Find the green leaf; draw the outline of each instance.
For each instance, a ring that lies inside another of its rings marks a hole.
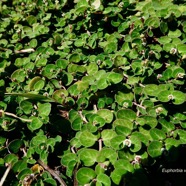
[[[128,128],[132,130],[133,129],[133,125],[132,121],[131,121],[126,118],[122,119],[116,119],[113,123],[114,127],[117,127],[115,126],[120,125]]]
[[[158,100],[163,102],[167,102],[171,100],[172,100],[172,102],[176,105],[182,104],[184,103],[186,98],[184,93],[180,91],[176,91],[177,90],[173,91],[161,91],[158,95]]]
[[[29,44],[30,47],[32,48],[36,48],[38,43],[37,40],[38,39],[32,39]]]
[[[81,39],[77,39],[74,43],[75,46],[78,47],[79,47],[83,46],[86,42],[85,41]]]
[[[157,141],[152,141],[147,148],[147,150],[149,154],[152,158],[155,158],[161,155],[162,153],[161,149],[162,147],[163,146],[161,142]]]
[[[98,67],[96,63],[90,63],[87,67],[87,72],[89,75],[93,75],[98,72]]]
[[[101,166],[103,165],[97,164],[95,168],[95,171],[97,175],[102,174],[100,173],[104,173],[105,169],[104,171],[104,167]]]
[[[179,29],[177,29],[173,31],[171,30],[169,30],[168,36],[172,38],[176,38],[180,37],[182,33],[181,32]]]
[[[23,100],[22,102],[21,100],[20,107],[23,111],[25,114],[30,114],[32,112],[33,108],[33,107],[32,103],[26,100]]]
[[[68,65],[68,61],[64,59],[58,59],[56,62],[57,67],[61,68],[62,69],[66,69],[67,65]]]
[[[170,37],[166,36],[161,36],[163,37],[158,38],[158,42],[161,44],[163,44],[170,43],[172,39]]]
[[[119,150],[123,148],[124,148],[123,141],[125,140],[125,136],[122,135],[118,135],[114,137],[110,140],[111,147],[115,149],[115,150]]]
[[[20,67],[24,66],[30,62],[30,58],[25,57],[23,58],[18,58],[16,59],[14,64],[16,65],[14,66]]]
[[[113,42],[108,43],[104,48],[104,50],[107,54],[108,53],[116,52],[117,48],[117,43]]]
[[[106,129],[102,131],[101,134],[102,139],[105,146],[110,147],[111,143],[110,145],[110,140],[114,137],[116,136],[116,132],[112,130]]]
[[[181,129],[178,129],[177,132],[179,136],[181,142],[184,144],[186,143],[186,131]]]
[[[20,171],[17,177],[19,180],[22,180],[27,176],[33,173],[31,169],[30,168],[26,168],[22,170],[21,169],[21,173]]]
[[[141,142],[138,137],[131,135],[130,139],[132,144],[131,143],[130,151],[134,152],[138,152],[141,148],[142,146]]]
[[[87,89],[88,89],[89,85],[88,82],[84,81],[78,81],[77,83],[76,81],[78,91],[81,92],[82,92]]]
[[[102,78],[98,80],[97,83],[97,88],[101,90],[106,89],[108,86],[107,79],[106,78]]]
[[[138,132],[133,132],[132,135],[135,136],[143,143],[147,146],[149,142],[149,140],[148,136],[145,135],[145,134]]]
[[[16,139],[12,141],[11,141],[8,146],[8,147],[10,151],[10,152],[17,153],[20,149],[23,144],[23,141],[20,139]]]
[[[123,75],[118,73],[113,72],[109,73],[109,75],[107,77],[108,81],[114,84],[117,84],[122,81],[123,77]]]
[[[42,127],[43,123],[39,118],[33,116],[31,117],[32,121],[29,125],[28,123],[28,128],[32,131],[36,130]]]
[[[162,77],[164,80],[168,80],[172,78],[172,73],[173,73],[171,69],[167,68],[169,69],[167,69],[163,72]]]
[[[94,145],[97,140],[97,137],[88,131],[84,131],[80,134],[79,139],[82,145],[86,147],[90,147]]]
[[[171,93],[170,91],[160,91],[158,95],[158,100],[162,102],[167,102],[172,98],[168,97],[172,94]]]
[[[57,90],[53,93],[52,98],[57,102],[61,104],[64,104],[64,102],[66,98],[68,95],[68,91],[63,89],[58,89],[60,90]]]
[[[35,77],[34,78],[30,80],[29,85],[28,83],[29,90],[34,90],[35,87],[34,87],[37,82],[43,79],[39,76],[37,76]],[[41,89],[43,88],[42,86]]]
[[[171,52],[173,48],[175,50],[176,49],[176,45],[173,43],[166,43],[165,45],[164,43],[163,50],[167,51],[165,52],[173,53]]]
[[[40,58],[42,59],[38,59],[36,62],[36,67],[42,67],[46,66],[47,62],[47,59],[45,58]]]
[[[18,156],[17,156],[14,154],[9,154],[5,156],[4,159],[5,163],[11,164],[11,165],[15,164],[18,160]]]
[[[83,184],[87,184],[91,182],[96,176],[96,175],[95,171],[90,168],[86,168],[85,167],[81,168],[77,171],[76,178],[79,183],[85,185]]]
[[[175,67],[174,69],[173,67],[173,73],[172,74],[173,78],[183,78],[185,75],[185,70],[183,68],[179,67]]]
[[[52,178],[47,178],[43,180],[44,182],[49,184],[53,186],[57,186],[57,182]]]
[[[94,149],[82,149],[84,150],[80,151],[79,156],[80,160],[82,161],[85,166],[90,166],[94,165],[97,159],[98,153],[98,151]]]
[[[134,85],[139,82],[139,77],[129,76],[127,80],[127,84],[132,85]]]
[[[113,164],[114,164],[114,163],[118,158],[118,153],[114,150],[110,148],[105,148],[105,147],[100,150],[102,151],[99,151],[99,153],[97,157],[97,162],[105,162],[107,160]]]
[[[150,130],[150,134],[153,140],[162,140],[166,138],[166,134],[162,131],[160,129],[154,128]]]
[[[117,112],[117,118],[120,119],[127,119],[131,121],[135,120],[136,116],[136,114],[133,110],[127,109],[122,109],[118,111]]]
[[[66,172],[66,174],[68,177],[72,177],[72,174],[73,176],[75,165],[78,163],[74,160],[73,160],[69,162],[68,165]]]
[[[11,78],[13,81],[22,82],[24,82],[26,75],[24,70],[22,69],[18,69],[12,73]]]
[[[90,116],[90,122],[95,126],[101,127],[105,125],[105,119],[100,116],[96,114],[94,114]]]
[[[111,186],[111,181],[109,177],[105,174],[102,173],[98,175],[96,179],[98,184],[99,182],[101,185],[110,186]]]
[[[82,119],[80,118],[82,117],[77,117],[71,124],[72,129],[76,131],[81,130],[83,123]]]
[[[78,85],[76,84],[74,84],[70,86],[67,90],[72,96],[77,96],[79,94]]]
[[[44,88],[45,84],[45,81],[42,79],[38,80],[34,85],[34,90],[38,91]]]
[[[106,109],[101,109],[97,111],[97,114],[103,118],[105,119],[106,123],[111,123],[113,119],[113,114],[110,110]]]
[[[168,26],[167,22],[161,22],[160,24],[160,28],[161,32],[165,35],[168,31]]]
[[[150,17],[145,21],[145,25],[149,27],[151,27],[158,28],[160,25],[160,21],[158,17]]]
[[[152,128],[156,127],[158,123],[157,119],[155,117],[151,116],[143,116],[139,117],[144,120],[142,121],[145,121],[144,125],[145,124],[151,127]],[[143,125],[143,124],[142,123],[142,125]]]
[[[176,47],[178,48],[178,52],[182,54],[186,54],[186,44],[180,44]]]
[[[150,96],[156,96],[159,90],[157,85],[153,84],[149,84],[145,86],[144,89],[144,93]]]
[[[61,164],[67,167],[69,163],[70,162],[77,159],[77,158],[76,154],[72,153],[68,153],[64,155],[63,155],[61,159]]]
[[[173,91],[172,94],[174,98],[173,102],[175,105],[179,105],[184,103],[186,99],[186,97],[184,93],[180,91]]]
[[[29,25],[32,25],[37,22],[37,20],[35,16],[31,15],[26,18],[26,19]]]
[[[6,138],[5,138],[1,136],[0,137],[0,145],[3,146],[6,141]]]
[[[166,150],[171,150],[172,147],[175,146],[173,147],[178,147],[181,143],[180,144],[180,140],[177,140],[172,138],[168,138],[165,140],[165,144]]]
[[[43,143],[46,143],[47,137],[44,135],[40,135],[42,134],[38,135],[32,138],[31,143],[30,141],[31,146],[38,146]]]
[[[51,111],[51,104],[49,103],[42,103],[44,104],[38,103],[38,108],[39,116],[40,116],[44,117],[49,116],[49,115]]]
[[[125,65],[129,62],[127,62],[127,58],[124,57],[120,55],[117,55],[114,59],[114,65],[118,67],[121,66]]]
[[[27,162],[24,160],[19,160],[14,164],[13,168],[12,166],[13,171],[17,172],[21,172],[22,170],[27,168]]]
[[[69,62],[78,63],[79,63],[81,59],[79,54],[77,53],[73,53],[75,54],[71,54],[69,58]]]
[[[123,175],[127,173],[128,171],[124,169],[115,169],[111,174],[111,178],[113,182],[117,185],[119,185],[122,179]]]
[[[118,160],[114,163],[114,168],[117,169],[124,169],[130,172],[134,172],[134,168],[132,164],[131,164],[129,160],[120,159]]]
[[[115,128],[116,132],[118,135],[122,135],[123,133],[124,136],[128,136],[131,132],[131,129],[127,128],[127,127],[119,125],[118,124]]]
[[[33,100],[35,100],[47,102],[55,102],[53,99],[46,96],[40,95],[41,94],[27,93],[5,93],[5,95],[19,96],[27,98]]]
[[[162,129],[164,132],[169,132],[175,129],[175,125],[173,123],[169,122],[162,118],[159,120],[160,125],[161,123]]]
[[[120,91],[119,90],[117,94],[115,94],[115,99],[116,101],[119,105],[124,106],[125,103],[128,103],[129,106],[129,103],[133,101],[134,97],[134,96],[131,92],[129,93],[124,93]]]

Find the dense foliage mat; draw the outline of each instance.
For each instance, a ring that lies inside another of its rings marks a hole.
[[[0,172],[3,176],[1,182],[5,185],[39,185],[57,185],[80,186],[87,185],[106,186],[123,185],[130,186],[163,185],[170,184],[180,186],[184,178],[186,133],[186,93],[185,79],[186,57],[186,6],[185,1],[161,0],[117,0],[113,1],[101,0],[13,0],[0,0]],[[167,171],[178,171],[175,176]]]

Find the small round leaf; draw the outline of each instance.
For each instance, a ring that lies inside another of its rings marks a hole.
[[[96,177],[96,175],[95,171],[90,168],[88,168],[82,167],[84,168],[80,168],[77,172],[76,177],[78,182],[83,185],[86,184],[90,183],[90,181]]]
[[[162,153],[161,149],[162,147],[162,143],[158,141],[152,141],[149,145],[147,149],[147,150],[149,154],[152,158],[155,158],[161,155]]]
[[[84,131],[80,134],[79,139],[82,145],[86,147],[90,147],[94,145],[97,139],[97,137],[88,131]]]

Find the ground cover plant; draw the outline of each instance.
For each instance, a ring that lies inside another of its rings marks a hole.
[[[0,185],[20,185],[26,186],[33,185],[94,186],[112,186],[116,185],[135,186],[160,185],[183,185],[186,170],[185,159],[186,128],[185,79],[186,55],[186,8],[185,1],[167,0],[109,0],[12,0],[0,0],[0,172],[1,178]]]

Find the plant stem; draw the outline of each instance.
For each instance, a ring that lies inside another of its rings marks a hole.
[[[30,49],[23,49],[18,51],[16,50],[15,52],[16,54],[21,53],[25,53],[32,52],[36,51],[32,48],[28,48]]]
[[[133,103],[133,104],[145,110],[146,108],[140,104],[140,105],[134,102]]]
[[[74,180],[74,184],[72,185],[77,186],[78,186],[78,182],[76,178],[77,170],[79,165],[77,164],[79,163],[77,163],[73,172],[74,176],[72,177],[74,177],[73,182]]]
[[[11,169],[11,164],[9,164],[2,178],[1,177],[0,186],[3,186],[3,182],[4,183],[7,176],[8,176],[9,172]]]
[[[79,164],[77,163],[74,169],[73,174],[73,186],[78,186],[78,182],[76,178],[76,175]],[[72,153],[76,154],[76,153],[73,146],[72,148],[71,146],[71,149]]]
[[[102,139],[100,139],[98,140],[99,144],[99,152],[102,148]]]
[[[47,171],[57,180],[59,181],[57,182],[59,182],[61,186],[67,186],[65,182],[55,171],[50,168],[39,159],[37,162]]]
[[[5,112],[2,110],[0,110],[0,112],[3,116],[3,114],[16,118],[26,122],[32,122],[32,120],[19,117],[16,115],[12,113],[6,112]]]
[[[88,122],[84,116],[82,115],[82,111],[80,111],[78,112],[82,120],[86,123],[88,123]]]
[[[142,103],[143,105],[143,99],[140,103],[140,105],[137,104],[136,106],[140,107],[140,108],[147,109],[145,107],[143,108]],[[136,116],[139,116],[140,112],[140,110],[138,108]]]

